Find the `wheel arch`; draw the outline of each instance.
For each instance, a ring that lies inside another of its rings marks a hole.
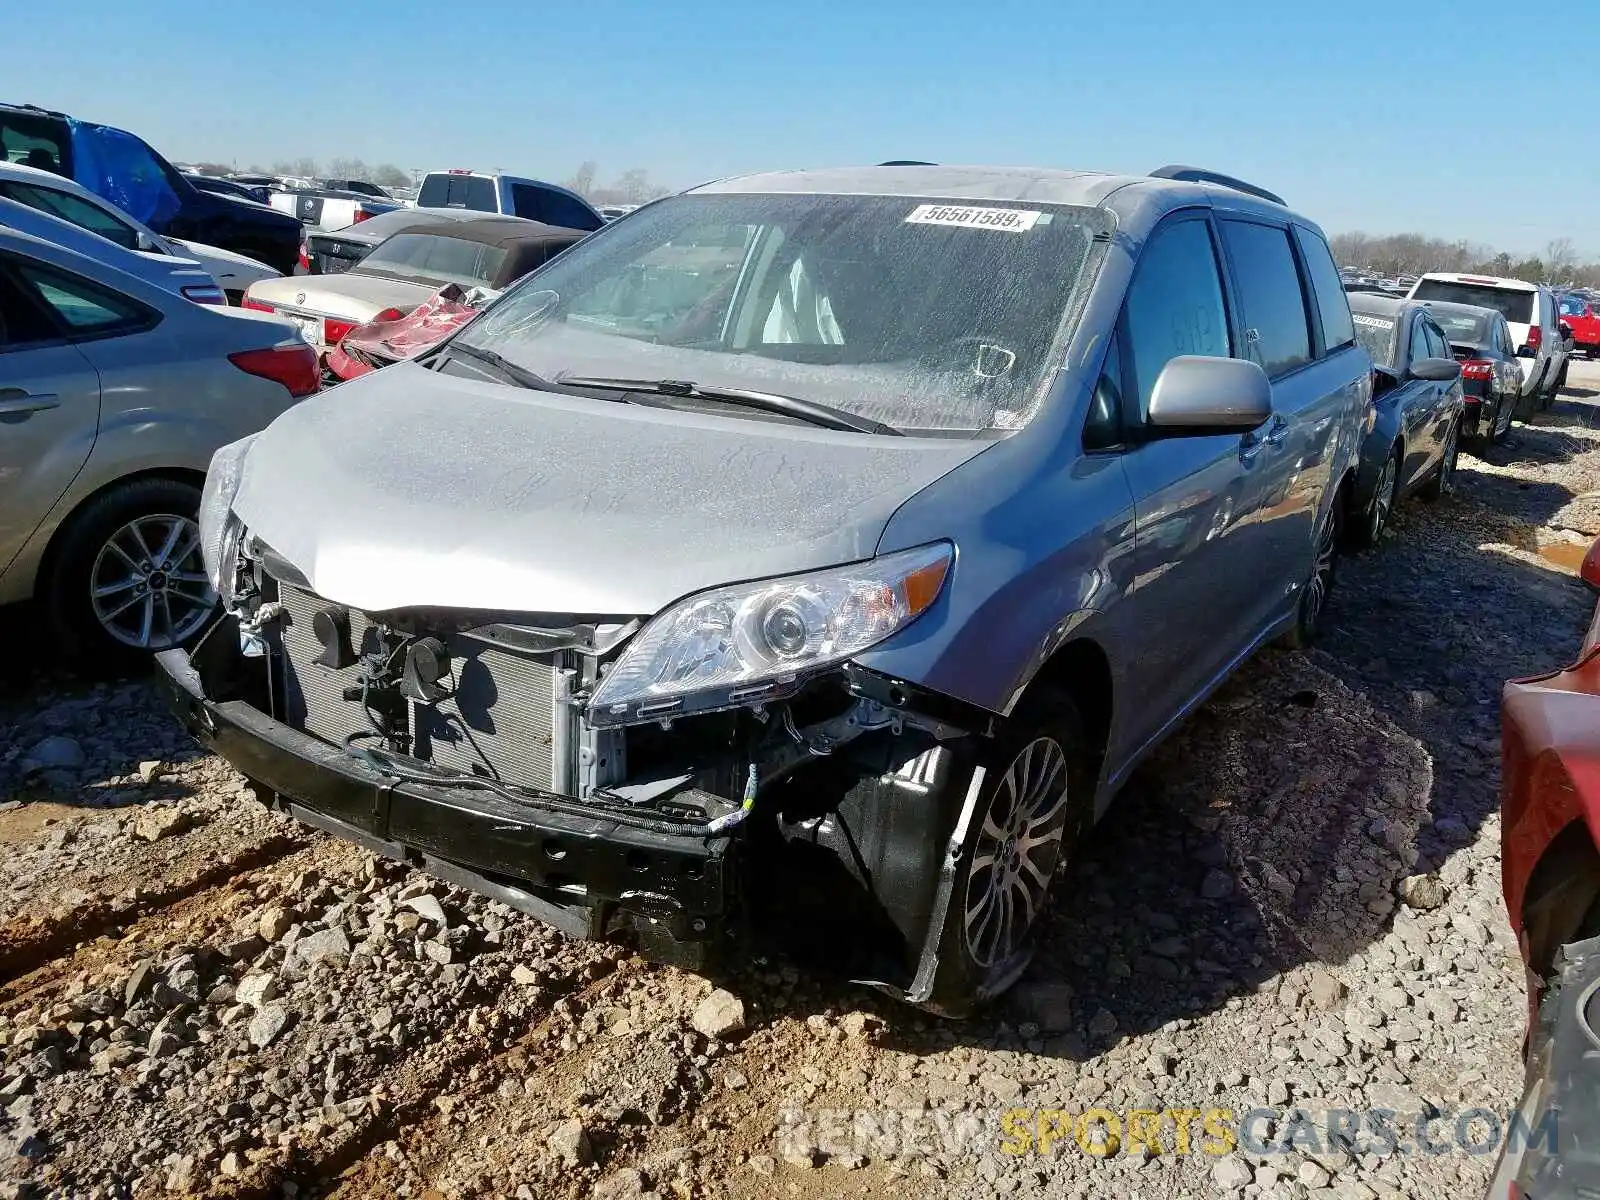
[[[1528,967],[1542,978],[1548,976],[1560,946],[1581,932],[1587,915],[1600,898],[1600,855],[1586,820],[1581,815],[1565,825],[1548,844],[1530,872],[1518,919]]]
[[[1025,688],[1014,711],[1019,711],[1041,702],[1050,694],[1064,695],[1071,700],[1081,722],[1084,735],[1094,757],[1093,767],[1097,777],[1102,774],[1114,723],[1116,689],[1111,659],[1099,642],[1088,636],[1077,636],[1057,648],[1043,663]]]
[[[116,488],[146,480],[166,480],[192,486],[198,490],[203,487],[206,472],[180,467],[158,467],[138,471],[112,479],[78,499],[76,503],[59,517],[50,533],[28,589],[36,593],[39,580],[47,580],[54,567],[67,534],[79,516],[102,497]]]

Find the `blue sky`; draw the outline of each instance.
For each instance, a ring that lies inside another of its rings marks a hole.
[[[0,45],[0,99],[40,104],[136,131],[172,159],[262,162],[280,158],[350,156],[412,168],[475,166],[564,179],[586,158],[598,161],[602,180],[635,166],[673,187],[741,171],[909,158],[1144,171],[1175,160],[1225,170],[1270,187],[1332,232],[1418,230],[1530,253],[1565,235],[1590,259],[1600,255],[1600,13],[1575,0],[1531,20],[1499,0],[1416,0],[1379,4],[1254,0],[865,0],[775,4],[708,0],[541,4],[530,0],[313,0],[297,5],[186,0],[60,0],[35,7]]]

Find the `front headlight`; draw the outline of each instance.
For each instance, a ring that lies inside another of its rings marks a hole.
[[[758,703],[791,692],[805,675],[855,655],[903,629],[931,606],[942,590],[953,558],[953,547],[941,543],[802,575],[717,588],[682,600],[651,620],[601,681],[586,712],[591,725],[612,725]]]
[[[237,551],[240,527],[231,510],[242,478],[244,460],[256,436],[253,434],[218,449],[213,455],[203,487],[198,518],[202,557],[207,575],[213,590],[225,597],[231,583],[232,563]]]

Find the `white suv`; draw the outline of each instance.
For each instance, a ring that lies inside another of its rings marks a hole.
[[[1514,279],[1445,272],[1431,272],[1423,275],[1411,288],[1408,299],[1470,304],[1499,311],[1505,318],[1513,336],[1518,363],[1523,375],[1523,413],[1549,408],[1566,379],[1569,344],[1561,330],[1556,299],[1549,287]]]

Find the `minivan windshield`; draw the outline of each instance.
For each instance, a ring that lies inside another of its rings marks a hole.
[[[1097,235],[1110,232],[1113,218],[1101,209],[1020,203],[935,201],[906,197],[796,194],[693,194],[658,201],[580,242],[493,305],[456,339],[550,380],[573,376],[682,381],[792,396],[903,429],[948,431],[1016,428],[1030,417],[1059,358],[1059,344],[1099,261]]]
[[[1466,282],[1425,279],[1415,289],[1412,298],[1416,300],[1429,300],[1472,305],[1498,310],[1510,323],[1532,324],[1534,292]]]

